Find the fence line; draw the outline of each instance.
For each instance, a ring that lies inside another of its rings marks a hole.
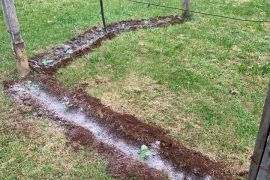
[[[188,11],[196,14],[199,14],[209,16],[221,18],[225,19],[229,19],[239,21],[247,22],[264,23],[270,23],[270,20],[259,20],[245,19],[233,17],[231,17],[224,15],[214,14],[198,11],[192,10],[190,10]],[[158,7],[171,9],[185,11],[185,9],[183,8],[174,7],[170,6],[157,4],[143,1],[131,0],[127,0],[134,3],[143,4],[150,6],[154,6]]]

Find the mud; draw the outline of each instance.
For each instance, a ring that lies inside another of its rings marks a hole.
[[[95,48],[101,45],[102,41],[113,38],[117,35],[124,32],[134,31],[140,29],[146,28],[150,28],[173,25],[177,23],[179,24],[184,21],[181,16],[164,16],[160,17],[147,19],[137,20],[123,21],[111,24],[107,26],[107,33],[102,28],[98,27],[93,27],[88,31],[77,37],[70,40],[62,45],[53,48],[44,53],[37,55],[30,60],[30,67],[34,70],[40,72],[51,74],[55,72],[59,68],[66,65],[70,61],[74,58],[81,56],[91,51]]]
[[[8,82],[4,83],[5,89],[16,101],[34,109],[34,114],[41,116],[45,116],[57,121],[64,126],[70,139],[83,145],[90,146],[109,162],[107,169],[112,175],[118,179],[167,179],[168,176],[171,179],[235,179],[226,170],[226,164],[223,162],[214,162],[200,153],[186,148],[179,142],[171,140],[162,128],[146,124],[135,117],[127,114],[122,114],[115,112],[110,108],[102,104],[99,99],[93,97],[84,92],[84,88],[80,87],[71,92],[67,90],[56,80],[51,77],[43,75],[38,75],[26,78],[19,81]],[[30,60],[30,67],[36,71],[51,74],[57,71],[57,69],[65,65],[74,58],[85,54],[100,46],[103,40],[110,39],[121,33],[146,28],[160,27],[183,22],[183,19],[179,16],[166,16],[143,20],[139,20],[123,21],[109,25],[106,34],[102,28],[94,27],[81,35],[61,45],[36,56]],[[147,160],[143,160],[139,155],[140,146],[144,144],[150,148],[151,155]]]
[[[226,166],[221,162],[214,162],[200,153],[188,149],[178,142],[172,141],[161,128],[146,124],[131,115],[117,113],[104,105],[97,99],[88,95],[83,90],[83,88],[78,88],[72,93],[67,90],[51,77],[42,76],[30,78],[32,83],[28,84],[29,80],[13,83],[6,84],[7,91],[14,96],[17,101],[21,101],[27,105],[32,104],[42,110],[42,114],[49,116],[54,119],[69,124],[68,129],[68,135],[74,140],[82,144],[93,146],[100,153],[109,156],[110,161],[108,169],[117,177],[121,177],[131,173],[131,176],[140,176],[139,179],[164,179],[164,174],[173,179],[233,179],[229,174],[225,172]],[[145,161],[140,158],[139,153],[139,149],[142,144],[146,144],[151,150],[151,157]],[[145,174],[136,174],[141,171]],[[77,131],[78,127],[81,131]]]
[[[134,178],[141,179],[155,179],[159,180],[166,179],[166,175],[161,172],[154,169],[148,168],[144,163],[135,160],[127,156],[123,153],[114,149],[114,148],[96,140],[91,133],[87,130],[79,126],[70,124],[66,125],[67,129],[67,134],[71,139],[71,140],[79,143],[82,145],[90,146],[92,148],[108,162],[108,165],[106,169],[109,172],[117,179],[130,179]]]

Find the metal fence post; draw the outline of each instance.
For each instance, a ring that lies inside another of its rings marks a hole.
[[[106,22],[104,13],[104,9],[103,0],[100,0],[100,4],[101,12],[102,19],[104,31],[107,32]]]

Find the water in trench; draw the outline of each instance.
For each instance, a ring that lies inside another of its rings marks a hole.
[[[25,81],[29,83],[23,83],[21,84],[17,83],[11,86],[9,89],[12,94],[17,101],[21,101],[25,96],[29,96],[38,102],[40,106],[51,112],[59,118],[77,125],[89,130],[95,137],[96,139],[113,147],[129,156],[137,160],[146,164],[150,167],[166,173],[170,179],[176,180],[180,180],[185,178],[189,179],[193,179],[192,177],[188,178],[184,175],[184,173],[175,169],[171,163],[164,159],[159,155],[159,142],[153,143],[150,148],[151,154],[146,160],[143,160],[140,155],[140,147],[135,146],[126,142],[124,139],[117,138],[110,134],[106,128],[93,119],[86,116],[86,115],[81,108],[76,108],[69,111],[67,107],[71,105],[69,100],[66,96],[61,100],[49,94],[45,90],[41,90],[38,85],[30,81]],[[201,179],[209,180],[213,179],[209,175]]]

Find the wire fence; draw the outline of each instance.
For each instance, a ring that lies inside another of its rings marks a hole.
[[[210,17],[226,19],[230,20],[246,22],[261,23],[270,23],[270,20],[251,19],[247,19],[235,17],[233,17],[221,14],[215,14],[189,9],[189,6],[180,8],[180,7],[169,5],[167,5],[167,3],[162,2],[159,0],[155,0],[156,3],[153,3],[152,0],[145,1],[133,0],[124,0],[126,1],[137,4],[144,5],[148,8],[153,7],[159,8],[163,8],[175,10],[179,10],[183,12],[183,14],[181,15],[185,16],[188,14],[186,13],[191,13],[198,14],[206,16],[210,16]],[[104,0],[100,0],[100,5],[102,22],[104,29],[105,33],[106,31],[106,22],[103,1]],[[188,0],[182,2],[188,3],[186,2],[190,3],[190,1]],[[180,6],[180,3],[179,4]]]
[[[252,22],[263,23],[267,22],[270,23],[270,20],[261,20],[245,19],[239,18],[226,16],[226,15],[213,14],[199,11],[191,10],[189,10],[189,12],[203,15],[215,17],[226,19],[236,20],[239,21]],[[171,9],[184,11],[186,9],[171,6],[159,4],[149,2],[133,0],[127,0],[134,3],[135,3],[147,5],[148,7],[153,6],[162,8],[166,8]]]

